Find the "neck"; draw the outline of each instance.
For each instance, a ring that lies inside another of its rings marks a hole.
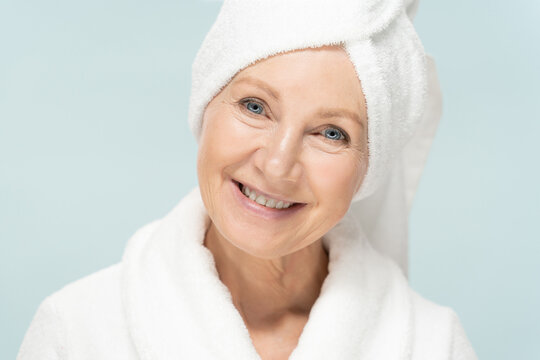
[[[205,237],[205,245],[213,255],[218,273],[222,282],[227,286],[232,296],[233,302],[248,326],[252,325],[271,324],[279,321],[288,315],[307,316],[319,295],[322,284],[328,273],[328,256],[320,239],[306,247],[295,252],[278,258],[266,259],[255,257],[236,247],[220,234],[212,223]]]

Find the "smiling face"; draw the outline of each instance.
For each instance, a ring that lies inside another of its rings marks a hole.
[[[315,242],[339,222],[348,209],[353,196],[360,186],[367,168],[367,116],[364,96],[352,63],[342,48],[331,46],[316,49],[300,50],[270,57],[240,71],[208,105],[204,113],[197,165],[201,196],[213,224],[221,236],[238,248],[254,256],[270,259],[290,254]]]

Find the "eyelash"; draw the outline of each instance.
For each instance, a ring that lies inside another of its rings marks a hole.
[[[342,136],[342,139],[335,140],[331,139],[325,137],[325,139],[327,139],[331,141],[338,141],[342,142],[349,143],[350,140],[348,135],[345,131],[340,128],[336,126],[332,125],[333,126],[327,126],[320,132],[323,133],[323,137],[324,135],[324,131],[329,129],[333,129],[338,131]]]
[[[261,101],[257,99],[253,98],[244,98],[239,101],[239,103],[246,112],[247,110],[250,114],[255,115],[263,115],[263,114],[265,110],[265,104]],[[323,129],[320,133],[323,134],[324,131],[328,129],[334,129],[338,131],[342,136],[344,138],[337,140],[330,139],[328,138],[324,138],[326,139],[333,142],[338,141],[348,143],[350,142],[350,139],[346,131],[336,126],[332,125],[333,126],[328,126]],[[247,104],[251,102],[253,102],[257,104],[262,107],[263,113],[259,114],[258,114],[247,109]]]
[[[265,104],[261,101],[257,99],[253,98],[245,98],[239,101],[239,102],[243,109],[249,112],[250,114],[255,115],[263,115],[266,108]],[[252,102],[258,104],[263,109],[263,113],[259,114],[258,114],[247,109],[247,104],[249,103]]]

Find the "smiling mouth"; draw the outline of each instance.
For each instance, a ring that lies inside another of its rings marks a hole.
[[[268,196],[257,193],[257,191],[249,188],[249,187],[237,181],[234,181],[240,190],[243,195],[253,201],[260,205],[273,209],[282,210],[288,209],[295,206],[304,205],[301,203],[289,202],[277,199],[272,198]]]

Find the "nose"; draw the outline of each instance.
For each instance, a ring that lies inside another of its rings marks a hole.
[[[259,148],[254,156],[254,161],[255,165],[266,179],[270,182],[278,184],[280,182],[297,182],[301,176],[302,172],[302,167],[299,161],[302,149],[302,135],[298,129],[279,127],[267,137],[265,143]]]

